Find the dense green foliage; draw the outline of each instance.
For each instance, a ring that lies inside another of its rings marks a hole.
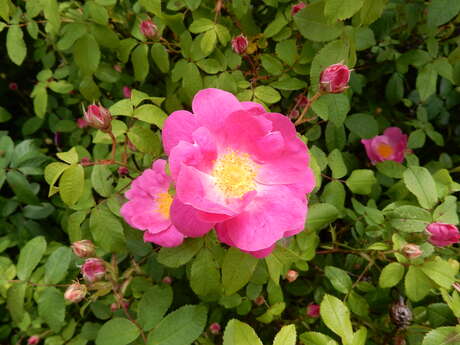
[[[73,344],[122,345],[129,344],[182,345],[197,344],[252,345],[259,344],[290,345],[360,345],[401,344],[404,337],[409,345],[460,344],[460,296],[453,284],[459,281],[458,246],[438,248],[428,242],[425,227],[434,221],[458,225],[457,198],[460,167],[460,17],[459,0],[312,0],[299,14],[291,15],[291,0],[247,1],[161,0],[0,0],[0,119],[0,344],[25,344],[28,337],[37,333],[47,345]],[[322,69],[339,61],[354,69],[347,92],[322,96],[309,109],[306,122],[296,127],[310,149],[317,186],[309,198],[309,213],[304,233],[280,242],[272,255],[260,260],[217,242],[213,232],[199,239],[189,239],[179,248],[161,249],[142,241],[142,232],[129,227],[119,215],[124,193],[131,180],[163,154],[160,133],[164,120],[171,111],[188,108],[196,91],[213,86],[234,93],[241,100],[253,100],[287,116],[295,108],[298,94],[315,95]],[[93,284],[85,300],[72,305],[63,298],[66,287],[79,277],[79,267],[84,261],[71,253],[70,243],[91,238],[108,266],[107,280]],[[374,137],[393,125],[408,135],[410,152],[403,164],[391,161],[371,165],[360,140]],[[117,164],[81,165],[83,157],[94,161],[110,159],[111,141],[108,134],[91,128],[78,128],[76,121],[82,114],[81,108],[98,101],[112,112],[117,161],[127,160],[129,174],[123,175]],[[401,298],[414,315],[407,328],[389,318],[389,310]],[[246,56],[232,52],[231,38],[242,33],[250,39]],[[140,22],[150,17],[160,30],[153,39],[146,39],[139,30]],[[408,242],[419,245],[424,254],[412,260],[403,254],[403,248]],[[313,302],[321,305],[321,318],[307,317],[306,307]],[[226,331],[214,336],[207,328],[215,321]],[[301,274],[293,283],[283,279],[290,268]],[[133,88],[131,98],[123,98],[123,85]],[[122,299],[130,305],[120,308]]]

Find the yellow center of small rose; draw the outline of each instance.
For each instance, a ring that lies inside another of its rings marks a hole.
[[[392,154],[393,156],[394,151],[393,147],[388,144],[384,143],[382,143],[377,146],[377,152],[380,156],[384,158],[389,158]]]
[[[170,209],[173,199],[169,193],[167,192],[163,192],[165,193],[161,193],[157,194],[157,207],[156,211],[164,217],[164,218],[169,219],[170,215]]]
[[[236,151],[229,151],[229,152],[220,156],[215,163],[211,174],[215,179],[215,184],[223,193],[226,197],[235,198],[241,197],[246,193],[255,189],[256,187],[255,181],[256,173],[256,167],[254,163],[250,158],[249,154]]]

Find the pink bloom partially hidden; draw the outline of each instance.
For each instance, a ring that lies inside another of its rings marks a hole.
[[[86,123],[88,125],[92,127],[100,130],[106,132],[111,130],[111,125],[112,117],[109,110],[100,105],[92,104],[87,109],[84,113],[83,119]]]
[[[390,127],[385,130],[383,134],[370,139],[362,139],[361,141],[365,148],[368,157],[374,165],[377,163],[389,160],[395,161],[401,163],[404,161],[404,157],[407,149],[407,142],[408,138],[407,135],[403,134],[399,128],[395,127]]]
[[[144,241],[148,242],[152,242],[165,247],[172,247],[180,245],[186,236],[187,231],[207,232],[215,224],[196,221],[195,211],[188,207],[177,203],[170,194],[169,191],[172,181],[171,177],[167,175],[165,170],[166,164],[166,160],[157,160],[153,164],[151,169],[147,169],[138,177],[133,182],[130,190],[125,193],[126,198],[130,200],[123,205],[120,212],[128,224],[135,228],[144,231]],[[171,220],[172,209],[177,209],[186,215],[187,219],[182,224],[185,228],[182,233],[175,227]]]
[[[458,243],[460,240],[460,233],[458,229],[455,225],[437,222],[428,225],[426,229],[429,234],[429,242],[434,245],[440,247],[448,246],[452,244]]]
[[[312,303],[307,306],[307,314],[309,317],[316,318],[320,316],[320,305]]]
[[[158,31],[158,29],[156,25],[151,19],[146,19],[148,20],[143,20],[140,24],[140,30],[143,35],[147,38],[151,39],[155,37]]]
[[[85,280],[91,283],[98,281],[104,278],[106,272],[105,263],[102,259],[96,258],[89,258],[88,260],[87,258],[81,268],[81,272]]]
[[[329,93],[340,93],[344,91],[348,87],[348,83],[350,78],[350,69],[346,65],[340,64],[333,64],[325,69],[320,76],[320,86],[323,91]]]
[[[204,89],[195,95],[192,105],[193,113],[183,110],[172,113],[166,120],[162,134],[165,151],[169,156],[171,174],[176,183],[176,197],[171,210],[173,224],[190,237],[201,237],[208,229],[193,230],[188,224],[191,211],[196,212],[197,218],[204,222],[215,223],[219,240],[257,257],[264,257],[270,254],[278,240],[298,233],[303,230],[307,212],[307,194],[313,189],[315,182],[313,173],[309,166],[309,156],[307,147],[297,136],[295,128],[287,116],[277,113],[267,113],[260,104],[240,101],[230,93],[217,89]]]
[[[231,43],[233,51],[238,54],[241,55],[245,53],[248,46],[248,41],[245,35],[241,34],[232,39]]]
[[[29,345],[35,345],[39,343],[40,341],[40,337],[38,335],[34,335],[30,337],[29,336],[27,343]]]
[[[123,86],[122,90],[124,98],[131,98],[131,95],[132,91],[130,87],[128,86]]]
[[[304,2],[300,2],[297,4],[292,6],[291,11],[291,15],[293,16],[299,12],[304,8],[306,7],[305,3]]]

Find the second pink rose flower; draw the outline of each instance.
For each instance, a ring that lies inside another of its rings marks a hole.
[[[390,127],[385,130],[383,134],[370,139],[362,139],[361,142],[365,147],[367,155],[374,165],[382,161],[390,160],[402,163],[404,160],[405,155],[407,151],[407,142],[408,138],[407,135],[403,134],[399,128],[395,127]]]

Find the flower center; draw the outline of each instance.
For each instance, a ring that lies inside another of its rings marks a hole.
[[[384,158],[389,158],[392,154],[393,156],[394,151],[393,147],[391,145],[384,143],[382,143],[377,146],[377,152],[380,156]]]
[[[168,219],[170,218],[170,209],[173,199],[169,193],[167,192],[163,192],[165,193],[158,193],[157,196],[157,207],[156,212],[157,212],[165,218]]]
[[[220,156],[215,163],[211,174],[215,179],[215,185],[223,192],[226,197],[231,197],[236,198],[241,197],[246,193],[255,189],[256,166],[247,153],[242,153],[235,151],[232,151]]]

